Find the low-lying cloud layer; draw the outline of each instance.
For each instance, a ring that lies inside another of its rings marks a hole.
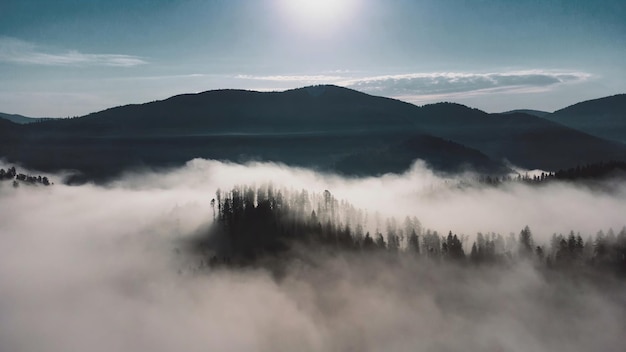
[[[580,230],[584,234],[623,225],[626,203],[625,185],[615,185],[611,194],[559,183],[537,188],[516,184],[500,188],[456,187],[460,177],[440,177],[419,163],[405,175],[352,180],[268,163],[240,165],[194,159],[184,167],[160,173],[134,173],[107,185],[63,186],[56,177],[54,187],[13,187],[8,183],[0,184],[0,349],[9,351],[78,350],[100,351],[243,350],[275,351],[382,350],[464,350],[551,351],[619,350],[626,313],[624,284],[605,280],[601,287],[556,277],[549,279],[525,263],[513,268],[462,268],[404,258],[391,261],[383,257],[337,257],[311,253],[312,265],[293,263],[279,280],[263,269],[223,269],[207,272],[194,272],[194,259],[177,249],[189,235],[207,227],[212,219],[210,203],[217,188],[270,181],[277,185],[316,192],[329,189],[336,197],[385,216],[417,215],[425,227],[473,235],[476,231],[517,232],[528,223],[537,239],[544,240],[554,231]]]
[[[317,173],[308,169],[290,168],[271,163],[231,164],[197,159],[188,163],[186,167],[163,174],[135,174],[113,183],[114,187],[155,189],[160,190],[194,189],[207,198],[212,198],[216,189],[228,190],[234,185],[257,184],[272,182],[278,186],[319,193],[328,190],[337,198],[347,200],[358,208],[367,210],[371,213],[379,212],[382,217],[394,217],[417,216],[425,227],[445,233],[450,231],[472,235],[478,232],[497,232],[504,235],[510,232],[518,232],[528,224],[538,237],[546,240],[554,233],[568,233],[571,229],[586,234],[594,234],[601,229],[606,230],[610,227],[618,230],[625,225],[623,216],[626,212],[626,185],[615,186],[612,192],[597,193],[589,188],[560,183],[537,187],[514,183],[498,188],[472,187],[459,187],[460,182],[472,177],[472,175],[438,175],[419,161],[404,175],[391,174],[380,177],[347,179],[336,175]]]

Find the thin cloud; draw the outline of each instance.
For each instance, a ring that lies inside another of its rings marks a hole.
[[[71,50],[59,53],[44,52],[41,48],[34,44],[17,39],[4,37],[6,38],[0,38],[0,62],[32,65],[55,66],[99,66],[122,67],[130,67],[147,64],[145,60],[137,56],[120,54],[101,54],[83,53],[76,50]]]
[[[370,93],[393,96],[440,95],[465,93],[469,94],[488,90],[509,91],[521,91],[531,89],[542,89],[561,84],[578,82],[586,80],[591,76],[587,73],[581,72],[556,72],[540,70],[531,70],[527,71],[520,71],[485,73],[469,73],[449,72],[419,73],[370,77],[347,80],[339,83],[344,86]]]
[[[401,98],[422,98],[426,99],[434,97],[466,97],[496,92],[501,93],[523,93],[547,91],[559,85],[586,81],[591,77],[590,73],[573,71],[555,71],[539,70],[511,71],[484,73],[447,72],[415,73],[361,77],[350,76],[348,72],[339,72],[335,75],[236,75],[235,79],[261,81],[282,84],[302,85],[311,84],[334,84],[373,94]]]

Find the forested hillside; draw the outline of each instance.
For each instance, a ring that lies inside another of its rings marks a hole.
[[[534,242],[532,230],[527,226],[516,235],[512,232],[506,235],[494,233],[482,234],[471,234],[471,245],[468,234],[441,234],[423,227],[417,217],[407,217],[402,220],[393,218],[383,219],[379,216],[355,208],[345,201],[338,201],[328,190],[321,194],[311,194],[304,190],[297,192],[266,185],[257,188],[248,186],[236,187],[227,192],[217,191],[216,196],[211,202],[214,224],[208,235],[194,239],[191,249],[196,252],[205,253],[200,266],[231,265],[257,265],[268,258],[292,258],[298,254],[294,247],[308,251],[329,251],[339,255],[343,253],[359,253],[365,257],[383,253],[392,256],[405,256],[463,264],[509,266],[521,261],[529,261],[547,269],[571,272],[582,270],[597,271],[619,275],[626,275],[626,226],[616,234],[612,228],[605,234],[601,229],[595,234],[583,234],[572,231],[568,234],[553,234],[549,243]]]

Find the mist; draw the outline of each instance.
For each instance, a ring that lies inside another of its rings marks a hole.
[[[626,223],[626,184],[612,183],[608,192],[584,186],[555,182],[539,186],[514,183],[495,188],[471,183],[472,174],[440,175],[419,161],[405,174],[366,178],[349,178],[271,163],[235,164],[196,159],[177,169],[129,173],[105,185],[66,186],[61,182],[65,174],[48,176],[55,184],[50,187],[13,187],[7,182],[0,185],[0,351],[54,351],[77,350],[101,351],[242,350],[275,351],[381,350],[442,351],[463,350],[552,351],[620,350],[626,318],[626,285],[611,276],[591,282],[546,275],[527,262],[507,268],[495,267],[469,268],[402,257],[394,259],[382,255],[362,256],[303,252],[306,260],[290,262],[284,274],[278,277],[264,267],[228,268],[197,270],[197,258],[181,249],[186,239],[208,230],[213,218],[211,203],[217,189],[270,182],[281,187],[320,193],[328,189],[334,196],[380,217],[416,216],[425,228],[474,236],[477,232],[518,233],[527,224],[538,242],[547,242],[552,233],[581,232],[585,237],[600,230],[621,229]]]
[[[130,173],[106,186],[112,189],[155,191],[164,194],[173,194],[182,205],[186,194],[193,196],[195,201],[205,205],[204,211],[210,211],[209,204],[217,189],[228,190],[234,186],[270,183],[282,188],[320,193],[327,189],[338,199],[347,201],[356,207],[384,217],[395,217],[401,219],[407,216],[416,216],[424,227],[444,233],[451,231],[472,236],[478,232],[516,233],[526,225],[531,227],[537,240],[546,240],[554,233],[566,233],[572,230],[587,234],[594,234],[599,230],[613,229],[617,231],[626,225],[626,200],[626,184],[608,181],[610,192],[578,184],[555,182],[538,187],[514,182],[497,188],[482,186],[475,181],[476,176],[470,172],[462,174],[440,174],[429,168],[425,163],[418,161],[403,175],[389,174],[378,177],[350,178],[272,163],[259,163],[237,164],[195,159],[182,168],[159,173],[155,172]]]

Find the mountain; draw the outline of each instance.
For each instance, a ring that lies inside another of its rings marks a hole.
[[[0,119],[2,119],[10,121],[14,123],[21,124],[26,124],[43,121],[46,120],[50,120],[50,118],[36,118],[28,117],[16,114],[12,114],[0,113]]]
[[[112,108],[79,118],[48,121],[32,128],[53,135],[82,135],[115,137],[128,136],[186,136],[190,135],[241,134],[314,133],[394,130],[409,123],[414,105],[386,98],[372,96],[349,89],[333,86],[316,86],[281,92],[259,92],[240,90],[216,90],[195,94],[178,95],[161,101]]]
[[[420,107],[393,99],[378,97],[336,86],[315,86],[280,92],[257,92],[238,90],[219,90],[175,96],[161,101],[116,107],[77,118],[45,121],[35,124],[22,125],[11,133],[12,142],[0,143],[0,156],[43,171],[50,171],[62,168],[80,170],[86,179],[104,179],[129,168],[146,167],[164,167],[178,165],[197,157],[235,161],[268,160],[355,175],[373,175],[406,170],[414,159],[420,158],[441,171],[457,171],[466,167],[489,173],[505,172],[504,159],[522,167],[554,170],[610,159],[625,160],[626,146],[604,140],[528,114],[490,114],[458,104],[442,103]]]
[[[542,118],[551,113],[549,112],[536,110],[528,109],[516,109],[518,110],[513,110],[500,113],[504,115],[521,113]]]
[[[538,117],[522,113],[504,114],[490,114],[458,104],[448,103],[439,103],[424,106],[420,110],[415,120],[419,129],[426,129],[433,135],[448,139],[478,150],[496,160],[506,159],[512,163],[527,168],[538,168],[548,170],[555,170],[602,160],[623,160],[626,156],[626,148],[618,143],[607,141]]]
[[[555,112],[544,117],[550,120],[579,130],[599,137],[616,141],[626,144],[626,93],[612,96],[578,103]]]
[[[429,166],[437,170],[456,172],[470,169],[485,173],[496,173],[509,172],[504,165],[497,163],[482,153],[476,150],[451,141],[447,141],[437,137],[416,134],[404,139],[400,142],[390,143],[379,149],[366,149],[354,153],[342,159],[335,167],[336,171],[353,174],[355,170],[359,170],[358,174],[365,175],[378,174],[381,170],[398,173],[405,171],[414,160],[419,158],[426,161]]]
[[[20,125],[17,124],[11,121],[3,119],[0,118],[0,142],[9,138],[16,138],[19,136],[21,132]]]

